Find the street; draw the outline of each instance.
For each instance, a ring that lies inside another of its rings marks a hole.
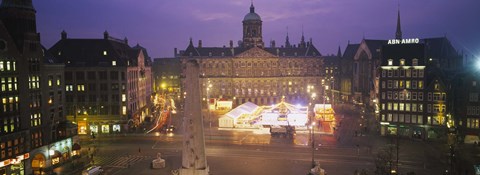
[[[239,129],[226,129],[218,128],[215,121],[211,129],[205,120],[205,127],[207,159],[211,174],[229,174],[233,175],[256,174],[272,175],[283,174],[307,174],[312,164],[312,148],[310,142],[311,134],[307,131],[297,131],[295,138],[271,137],[267,130]],[[148,134],[104,135],[98,136],[93,143],[91,137],[81,137],[89,143],[83,149],[93,148],[97,150],[93,155],[93,164],[102,166],[105,170],[105,174],[170,174],[174,170],[181,167],[182,134],[181,117],[173,117],[172,122],[178,129],[174,133],[166,134],[155,131]],[[389,137],[381,137],[374,131],[375,127],[370,125],[372,116],[356,114],[337,114],[335,130],[327,133],[325,124],[314,129],[314,160],[320,162],[322,168],[326,170],[328,174],[352,174],[356,170],[366,170],[372,175],[374,171],[376,154],[381,147],[396,140]],[[441,144],[407,139],[399,139],[399,171],[403,173],[412,172],[419,174],[441,174],[444,170],[447,160],[445,155],[438,154]],[[150,162],[156,158],[157,153],[161,153],[166,162],[166,169],[150,169]],[[177,116],[183,116],[180,112]],[[363,126],[368,126],[366,130]]]

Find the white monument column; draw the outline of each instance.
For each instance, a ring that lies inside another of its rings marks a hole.
[[[189,60],[186,65],[186,78],[185,83],[186,93],[184,117],[183,125],[184,127],[183,143],[182,158],[182,168],[178,170],[180,175],[208,175],[209,171],[207,164],[205,150],[204,130],[203,125],[203,119],[201,107],[201,87],[199,81],[199,64],[194,60]]]

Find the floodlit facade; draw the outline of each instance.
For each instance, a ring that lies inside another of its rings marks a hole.
[[[126,38],[122,40],[111,37],[106,30],[104,33],[104,37],[100,39],[84,39],[68,38],[67,34],[64,30],[61,34],[61,39],[48,51],[53,55],[65,63],[65,88],[66,92],[65,109],[69,120],[79,124],[78,134],[108,134],[121,132],[125,132],[138,126],[150,113],[152,88],[151,65],[152,64],[145,49],[138,45],[134,47],[130,47]]]
[[[445,81],[447,77],[434,60],[425,58],[426,45],[422,43],[418,44],[393,44],[387,45],[382,48],[382,53],[383,57],[381,65],[380,90],[380,119],[381,129],[380,131],[382,135],[399,135],[405,137],[409,137],[423,139],[436,139],[446,135],[447,129],[447,121],[451,120],[447,111],[449,90]]]
[[[322,54],[315,47],[312,40],[306,42],[303,33],[299,45],[294,45],[290,44],[288,33],[286,38],[285,45],[277,46],[275,41],[271,41],[269,47],[266,47],[262,38],[262,21],[260,16],[255,11],[253,3],[250,8],[250,12],[244,17],[243,24],[243,39],[236,47],[231,40],[228,46],[218,47],[203,47],[201,39],[195,47],[191,39],[188,47],[184,50],[180,51],[180,58],[183,64],[188,60],[193,59],[197,60],[200,66],[202,97],[206,99],[213,98],[233,101],[233,107],[247,102],[251,102],[260,105],[270,105],[278,103],[284,95],[286,102],[295,104],[300,103],[304,105],[309,104],[311,93],[317,92],[323,92],[322,85],[328,83],[324,79],[325,73]],[[314,87],[309,90],[306,87]]]

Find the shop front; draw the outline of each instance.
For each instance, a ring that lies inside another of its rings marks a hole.
[[[20,155],[15,158],[7,159],[3,161],[0,162],[0,175],[24,175],[25,173],[25,161],[26,161],[30,158],[30,154],[29,153],[25,153],[25,154]]]

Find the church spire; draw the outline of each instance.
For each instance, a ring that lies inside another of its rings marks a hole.
[[[341,58],[342,56],[341,49],[339,45],[337,53],[337,57]]]
[[[253,3],[253,0],[251,1],[250,12],[251,13],[255,13],[254,9],[255,10]]]
[[[396,28],[395,38],[398,39],[402,39],[401,23],[400,20],[400,9],[398,8],[397,24],[397,30]]]
[[[299,47],[305,48],[306,46],[304,35],[303,24],[302,26],[302,32],[301,41]]]
[[[286,48],[290,48],[291,46],[290,42],[289,41],[288,29],[288,25],[287,27],[287,32],[285,46]]]

